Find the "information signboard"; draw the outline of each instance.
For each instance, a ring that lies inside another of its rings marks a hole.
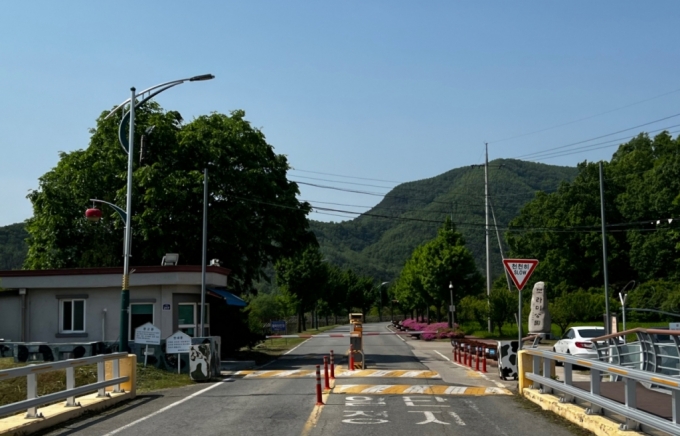
[[[286,330],[286,321],[271,321],[271,331],[274,332],[285,332]]]
[[[136,328],[135,331],[134,340],[136,344],[155,345],[160,345],[161,341],[161,333],[160,329],[156,327],[152,324],[148,322]]]
[[[178,331],[166,339],[166,353],[170,354],[189,353],[191,346],[191,337],[188,335],[180,331]]]

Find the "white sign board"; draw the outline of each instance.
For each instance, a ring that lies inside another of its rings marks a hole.
[[[150,323],[145,323],[135,329],[135,333],[134,340],[136,344],[143,344],[160,345],[161,341],[161,330]]]
[[[166,339],[166,353],[168,354],[189,353],[191,346],[191,337],[188,335],[180,331],[178,331]]]
[[[531,275],[538,264],[538,260],[534,259],[504,259],[503,263],[506,269],[517,288],[517,289],[521,291],[528,281]]]
[[[672,322],[670,323],[669,324],[669,329],[672,330],[680,330],[680,323],[678,322]]]

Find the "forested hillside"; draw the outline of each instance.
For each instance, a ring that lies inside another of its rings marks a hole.
[[[379,204],[368,212],[352,220],[339,223],[326,223],[313,221],[311,226],[321,246],[322,254],[332,263],[347,267],[380,280],[392,280],[398,275],[405,262],[417,246],[435,237],[446,217],[451,216],[457,228],[462,233],[480,271],[485,269],[484,198],[484,167],[461,167],[432,178],[401,184],[388,193]],[[534,197],[537,191],[552,192],[564,181],[571,181],[577,174],[577,168],[554,166],[514,160],[499,159],[489,163],[489,194],[503,243],[505,230],[509,222],[516,217],[522,207]],[[496,232],[492,231],[490,235],[492,255],[491,259],[492,275],[497,276],[503,272]],[[493,230],[493,218],[489,220]]]
[[[0,228],[0,270],[20,269],[27,254],[28,247],[25,240],[28,236],[24,223],[17,223]]]

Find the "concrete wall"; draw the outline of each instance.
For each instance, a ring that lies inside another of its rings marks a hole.
[[[119,288],[85,289],[81,288],[76,290],[50,289],[29,289],[27,295],[27,342],[48,342],[53,343],[107,341],[117,341],[119,336],[120,308],[120,296],[121,292]],[[178,302],[200,302],[200,287],[193,285],[167,285],[131,288],[129,302],[153,304],[154,310],[154,324],[161,329],[161,336],[165,339],[177,330]],[[66,298],[85,298],[85,333],[59,333],[59,308],[60,300]],[[3,298],[0,307],[0,336],[16,340],[20,339],[21,312],[19,295],[14,298]],[[169,304],[170,310],[163,310],[163,304]],[[5,304],[5,300],[12,303]]]

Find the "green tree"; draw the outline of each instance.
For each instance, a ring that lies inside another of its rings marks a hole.
[[[142,163],[136,155],[133,178],[132,235],[133,265],[157,265],[165,252],[178,252],[183,264],[201,264],[203,168],[209,168],[208,256],[220,259],[232,272],[230,283],[238,291],[247,291],[267,263],[294,254],[313,240],[306,218],[311,206],[297,201],[298,186],[287,179],[288,163],[285,156],[275,154],[262,133],[245,120],[244,111],[235,111],[228,115],[216,113],[199,117],[185,124],[178,112],[163,110],[157,103],[151,102],[139,108],[136,115],[137,132],[144,132],[151,124],[155,126]],[[28,195],[33,205],[34,217],[28,220],[29,250],[25,266],[32,269],[110,266],[121,265],[123,224],[113,211],[104,207],[104,218],[95,225],[84,219],[83,213],[91,198],[98,198],[124,207],[126,197],[127,159],[118,142],[116,116],[106,120],[101,114],[86,149],[61,154],[59,164],[39,179],[39,188]]]
[[[436,306],[437,308],[448,305],[450,298],[449,284],[454,283],[454,304],[467,295],[477,295],[482,288],[484,280],[476,267],[472,256],[465,246],[465,241],[448,217],[440,229],[436,238],[416,248],[404,267],[395,287],[399,298],[414,305]]]
[[[518,298],[516,293],[509,291],[505,286],[494,286],[491,291],[488,297],[488,311],[492,324],[492,328],[497,326],[499,335],[503,335],[502,328],[505,323],[511,321],[518,308]]]
[[[284,293],[288,294],[297,306],[298,322],[298,332],[306,329],[305,312],[312,310],[322,294],[324,288],[328,281],[328,269],[317,246],[311,244],[302,252],[294,256],[281,259],[275,264],[277,283]]]

